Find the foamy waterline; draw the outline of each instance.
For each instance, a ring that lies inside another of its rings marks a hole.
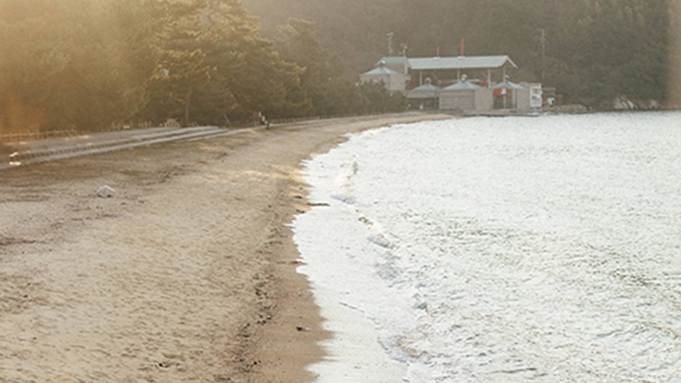
[[[329,203],[297,218],[294,235],[307,265],[300,269],[309,276],[328,328],[337,336],[325,345],[331,357],[312,368],[322,382],[354,381],[471,382],[579,381],[584,382],[674,382],[681,362],[681,306],[679,284],[681,280],[680,244],[681,184],[676,175],[681,171],[681,134],[675,126],[679,113],[657,114],[572,116],[506,119],[471,119],[400,126],[355,135],[345,144],[307,163],[312,201]]]
[[[391,357],[390,352],[380,341],[387,333],[365,308],[377,308],[401,299],[382,284],[380,277],[373,271],[375,258],[380,253],[380,249],[389,246],[376,228],[353,207],[352,178],[357,173],[357,162],[336,157],[332,162],[336,167],[328,172],[324,168],[328,162],[315,159],[304,164],[308,172],[307,181],[313,186],[308,199],[314,203],[322,202],[329,206],[314,207],[307,213],[297,216],[293,223],[295,240],[305,264],[297,270],[308,276],[316,302],[324,319],[323,328],[333,334],[333,338],[321,343],[328,355],[321,362],[308,367],[317,378],[316,383],[346,382],[350,381],[393,382],[401,381],[407,373],[407,365],[404,360]],[[376,134],[386,129],[384,128],[351,136],[351,140]],[[322,157],[333,156],[338,150],[333,150]],[[343,148],[350,143],[341,144],[339,148]]]

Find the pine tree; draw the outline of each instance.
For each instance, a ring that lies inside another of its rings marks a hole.
[[[258,24],[241,6],[237,0],[211,0],[202,13],[203,34],[200,43],[206,55],[206,64],[210,70],[210,79],[206,87],[200,91],[203,108],[203,115],[210,121],[225,119],[246,119],[255,114],[260,113],[270,118],[288,114],[291,109],[298,108],[289,96],[298,84],[300,69],[294,65],[284,62],[274,48],[273,42],[261,37]]]
[[[152,77],[150,87],[150,103],[145,114],[158,121],[167,118],[172,118],[183,121],[186,126],[191,120],[192,97],[195,91],[207,84],[210,78],[209,67],[205,60],[206,54],[201,50],[200,41],[202,32],[201,15],[202,3],[198,1],[185,2],[164,0],[160,2],[163,24],[158,35],[158,59],[157,67]]]

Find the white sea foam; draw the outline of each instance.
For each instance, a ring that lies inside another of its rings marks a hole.
[[[307,163],[313,201],[329,201],[329,208],[314,208],[294,221],[295,237],[306,265],[300,269],[309,276],[328,329],[337,335],[324,345],[330,354],[324,362],[310,367],[319,377],[318,382],[581,382],[681,382],[681,176],[681,134],[679,113],[644,113],[497,119],[478,118],[392,127],[353,136],[349,142]]]

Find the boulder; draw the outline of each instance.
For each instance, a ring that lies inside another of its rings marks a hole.
[[[102,198],[110,198],[114,197],[115,193],[114,189],[106,185],[100,187],[97,191],[97,195]]]
[[[164,123],[163,127],[176,128],[180,128],[181,126],[181,125],[177,120],[170,118]]]
[[[612,103],[612,106],[614,110],[633,110],[638,109],[636,105],[630,100],[625,96],[619,96],[614,99]]]

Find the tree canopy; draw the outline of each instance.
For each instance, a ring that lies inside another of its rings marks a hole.
[[[381,57],[389,54],[387,34],[392,33],[394,56],[406,45],[409,57],[434,56],[438,47],[442,55],[458,55],[461,38],[465,39],[466,55],[509,55],[521,67],[511,75],[515,81],[541,81],[543,76],[545,85],[557,87],[567,100],[594,106],[620,95],[643,99],[668,100],[669,57],[680,53],[670,51],[669,31],[673,2],[666,0],[578,0],[574,1],[538,0],[361,0],[350,1],[330,0],[303,1],[299,0],[279,0],[277,7],[271,7],[271,0],[243,0],[246,7],[261,17],[264,25],[284,24],[286,17],[296,17],[318,22],[320,45],[337,54],[352,76],[364,72]],[[541,54],[542,30],[544,37],[544,61]]]
[[[362,89],[343,79],[340,63],[317,43],[313,24],[301,21],[292,22],[277,41],[263,37],[257,20],[235,0],[0,0],[0,131],[64,129],[93,130],[137,120],[147,120],[159,124],[170,118],[186,123],[223,125],[264,115],[270,118],[316,115],[359,114],[367,106],[357,102]]]
[[[542,81],[545,85],[557,87],[567,101],[597,107],[623,94],[633,99],[681,100],[680,90],[668,87],[670,79],[681,79],[677,67],[681,60],[678,19],[679,7],[669,0],[579,0],[568,2],[545,0],[280,0],[244,0],[199,0],[0,0],[0,131],[51,129],[97,130],[118,123],[145,120],[160,124],[170,117],[180,122],[223,125],[261,115],[271,118],[347,115],[404,110],[404,97],[383,91],[379,86],[356,84],[358,74],[368,70],[382,56],[404,52],[411,56],[431,56],[438,48],[442,55],[458,55],[461,38],[466,40],[466,55],[507,54],[521,67],[512,73],[514,81]],[[391,33],[393,45],[388,47],[387,33]]]

